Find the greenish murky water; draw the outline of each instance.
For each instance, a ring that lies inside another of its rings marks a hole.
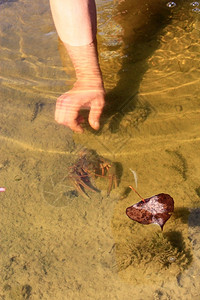
[[[1,254],[0,299],[111,299],[135,300],[150,299],[196,300],[200,298],[199,274],[200,270],[200,169],[199,165],[200,149],[200,75],[200,16],[198,3],[189,1],[177,1],[174,7],[166,1],[127,1],[97,1],[98,15],[98,40],[99,56],[107,94],[101,129],[96,133],[86,125],[83,135],[73,134],[69,129],[55,123],[54,118],[55,101],[58,96],[71,88],[75,79],[74,71],[68,56],[58,39],[51,16],[48,1],[0,1],[0,146],[0,187],[6,187],[6,192],[0,192],[1,237],[0,248]],[[117,164],[117,174],[120,179],[119,186],[107,196],[108,179],[104,178],[92,179],[101,193],[87,192],[91,198],[86,198],[76,192],[68,177],[69,168],[76,160],[82,147],[95,150],[100,155]],[[159,226],[145,226],[132,221],[125,214],[126,208],[139,201],[135,193],[124,193],[130,184],[134,185],[134,177],[129,168],[134,169],[138,177],[138,192],[145,198],[163,192],[171,195],[175,202],[175,211],[161,232]]]

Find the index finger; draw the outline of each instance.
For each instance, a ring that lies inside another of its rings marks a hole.
[[[80,126],[78,121],[79,115],[80,106],[78,105],[70,105],[67,111],[66,112],[66,122],[63,124],[65,125],[72,129],[74,131],[79,132],[83,132],[83,130],[81,126]]]
[[[56,104],[55,119],[57,122],[66,126],[67,126],[73,130],[73,131],[82,132],[83,130],[79,124],[79,123],[77,120],[79,116],[80,105],[76,104],[71,102],[69,98],[66,99],[66,97],[59,97]]]

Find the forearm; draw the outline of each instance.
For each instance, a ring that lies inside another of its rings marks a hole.
[[[53,17],[54,21],[58,34],[60,38],[63,42],[72,46],[80,46],[87,45],[94,41],[96,36],[96,8],[94,0],[50,0],[50,4]]]
[[[72,46],[64,43],[67,50],[69,54],[75,69],[77,80],[75,87],[84,88],[89,89],[87,88],[96,89],[103,88],[103,83],[102,76],[98,60],[97,46],[96,42],[96,40],[88,45],[82,46]]]
[[[58,34],[63,42],[69,54],[75,68],[77,80],[76,86],[78,86],[82,88],[86,87],[103,87],[102,77],[98,61],[97,47],[96,42],[96,9],[94,0],[50,0],[51,8],[55,24]]]

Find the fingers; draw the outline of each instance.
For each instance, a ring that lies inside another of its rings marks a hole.
[[[89,115],[89,123],[92,128],[96,130],[98,130],[100,126],[99,122],[100,118],[101,115],[103,110],[104,104],[104,97],[102,97],[97,99],[96,99],[92,101],[91,106],[91,107]]]
[[[74,102],[73,103],[73,99],[65,93],[65,94],[61,96],[57,99],[55,115],[55,120],[59,123],[69,127],[70,128],[74,131],[79,132],[83,132],[83,130],[79,124],[78,117],[79,119],[79,115],[80,105]]]
[[[90,108],[89,118],[88,118],[90,126],[97,131],[99,128],[99,121],[104,105],[104,93],[99,93],[90,91],[86,93],[84,92],[76,93],[66,93],[61,96],[57,99],[55,115],[55,120],[59,123],[67,126],[74,131],[79,132],[84,132],[80,125],[83,120],[79,114],[80,109],[84,107]]]

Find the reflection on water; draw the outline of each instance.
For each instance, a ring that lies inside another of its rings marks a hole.
[[[99,132],[95,133],[85,125],[85,132],[81,135],[74,134],[68,129],[53,121],[56,97],[72,87],[74,80],[74,71],[67,55],[58,41],[47,1],[24,2],[20,1],[1,1],[0,22],[0,65],[1,69],[0,112],[0,186],[6,187],[6,192],[1,193],[1,285],[0,296],[4,299],[121,299],[199,299],[200,284],[198,278],[200,265],[199,258],[199,199],[200,195],[199,178],[200,174],[199,161],[200,150],[199,143],[199,80],[200,48],[199,43],[200,21],[196,3],[189,1],[175,1],[176,6],[171,7],[162,1],[114,1],[97,1],[99,54],[107,95],[107,103],[102,120],[102,126]],[[83,198],[66,180],[70,166],[76,161],[83,147],[96,150],[98,154],[120,166],[120,184],[107,198],[108,181],[98,178],[93,181],[102,192],[90,192],[91,199]],[[129,219],[125,213],[126,208],[138,201],[137,196],[127,192],[127,186],[135,183],[130,168],[138,174],[138,191],[145,198],[163,192],[171,195],[175,202],[175,211],[162,232],[159,227],[141,225]],[[59,55],[58,46],[61,54],[62,62]]]

